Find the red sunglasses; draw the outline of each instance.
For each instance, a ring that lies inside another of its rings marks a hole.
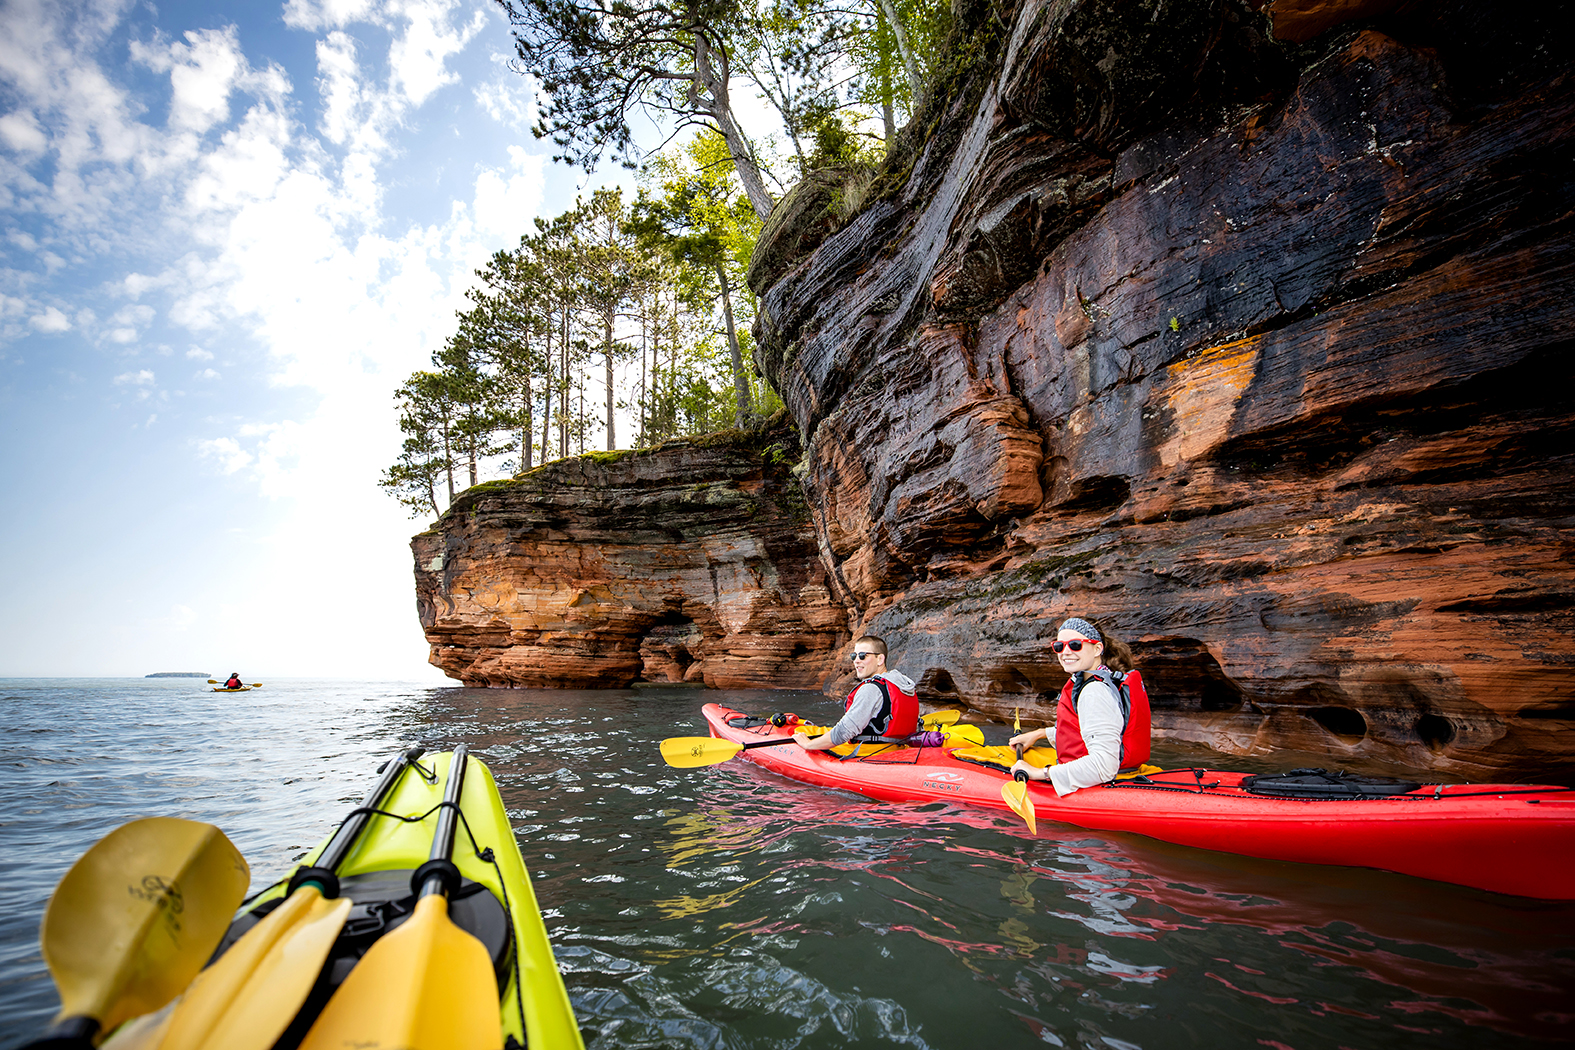
[[[1065,649],[1069,648],[1072,652],[1076,653],[1081,651],[1084,644],[1097,645],[1102,643],[1089,639],[1075,639],[1077,640],[1059,641],[1051,642],[1051,648],[1054,653],[1059,654]]]

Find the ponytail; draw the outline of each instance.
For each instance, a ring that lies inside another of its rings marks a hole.
[[[1134,670],[1133,654],[1127,645],[1111,635],[1099,621],[1091,621],[1104,641],[1103,662],[1113,670],[1124,673]]]

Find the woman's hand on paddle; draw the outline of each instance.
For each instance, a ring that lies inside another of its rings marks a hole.
[[[1033,766],[1025,761],[1019,760],[1012,765],[1011,770],[1014,775],[1018,772],[1024,773],[1028,779],[1035,780],[1048,779],[1048,770]]]
[[[1015,747],[1019,745],[1027,747],[1047,738],[1047,729],[1036,729],[1011,737],[1008,741],[1008,746]]]
[[[823,735],[818,735],[814,737],[809,736],[802,732],[795,732],[792,739],[805,750],[822,750],[827,744],[814,742],[825,739]]]

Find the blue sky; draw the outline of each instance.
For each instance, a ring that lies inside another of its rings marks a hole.
[[[137,675],[172,669],[273,676],[445,679],[429,666],[415,611],[408,538],[420,528],[375,482],[400,448],[391,393],[449,334],[474,269],[496,249],[513,246],[534,215],[554,216],[602,181],[556,164],[530,134],[530,83],[507,68],[509,28],[491,0],[293,0],[280,4],[0,0],[0,506],[12,580],[0,612],[0,675]]]

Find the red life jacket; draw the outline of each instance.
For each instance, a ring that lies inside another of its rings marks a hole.
[[[1119,768],[1124,771],[1137,768],[1148,760],[1150,753],[1151,720],[1149,700],[1140,675],[1136,670],[1123,674],[1102,667],[1079,674],[1065,683],[1059,696],[1055,726],[1055,743],[1058,765],[1086,756],[1088,752],[1081,734],[1076,704],[1078,695],[1090,680],[1097,678],[1116,690],[1123,718],[1123,727]]]
[[[874,684],[881,691],[883,698],[882,707],[866,726],[864,731],[855,740],[865,737],[905,738],[918,731],[920,720],[920,710],[916,695],[904,692],[894,684],[878,675],[861,682],[849,693],[845,702],[845,711],[851,708],[855,695],[863,684]]]

